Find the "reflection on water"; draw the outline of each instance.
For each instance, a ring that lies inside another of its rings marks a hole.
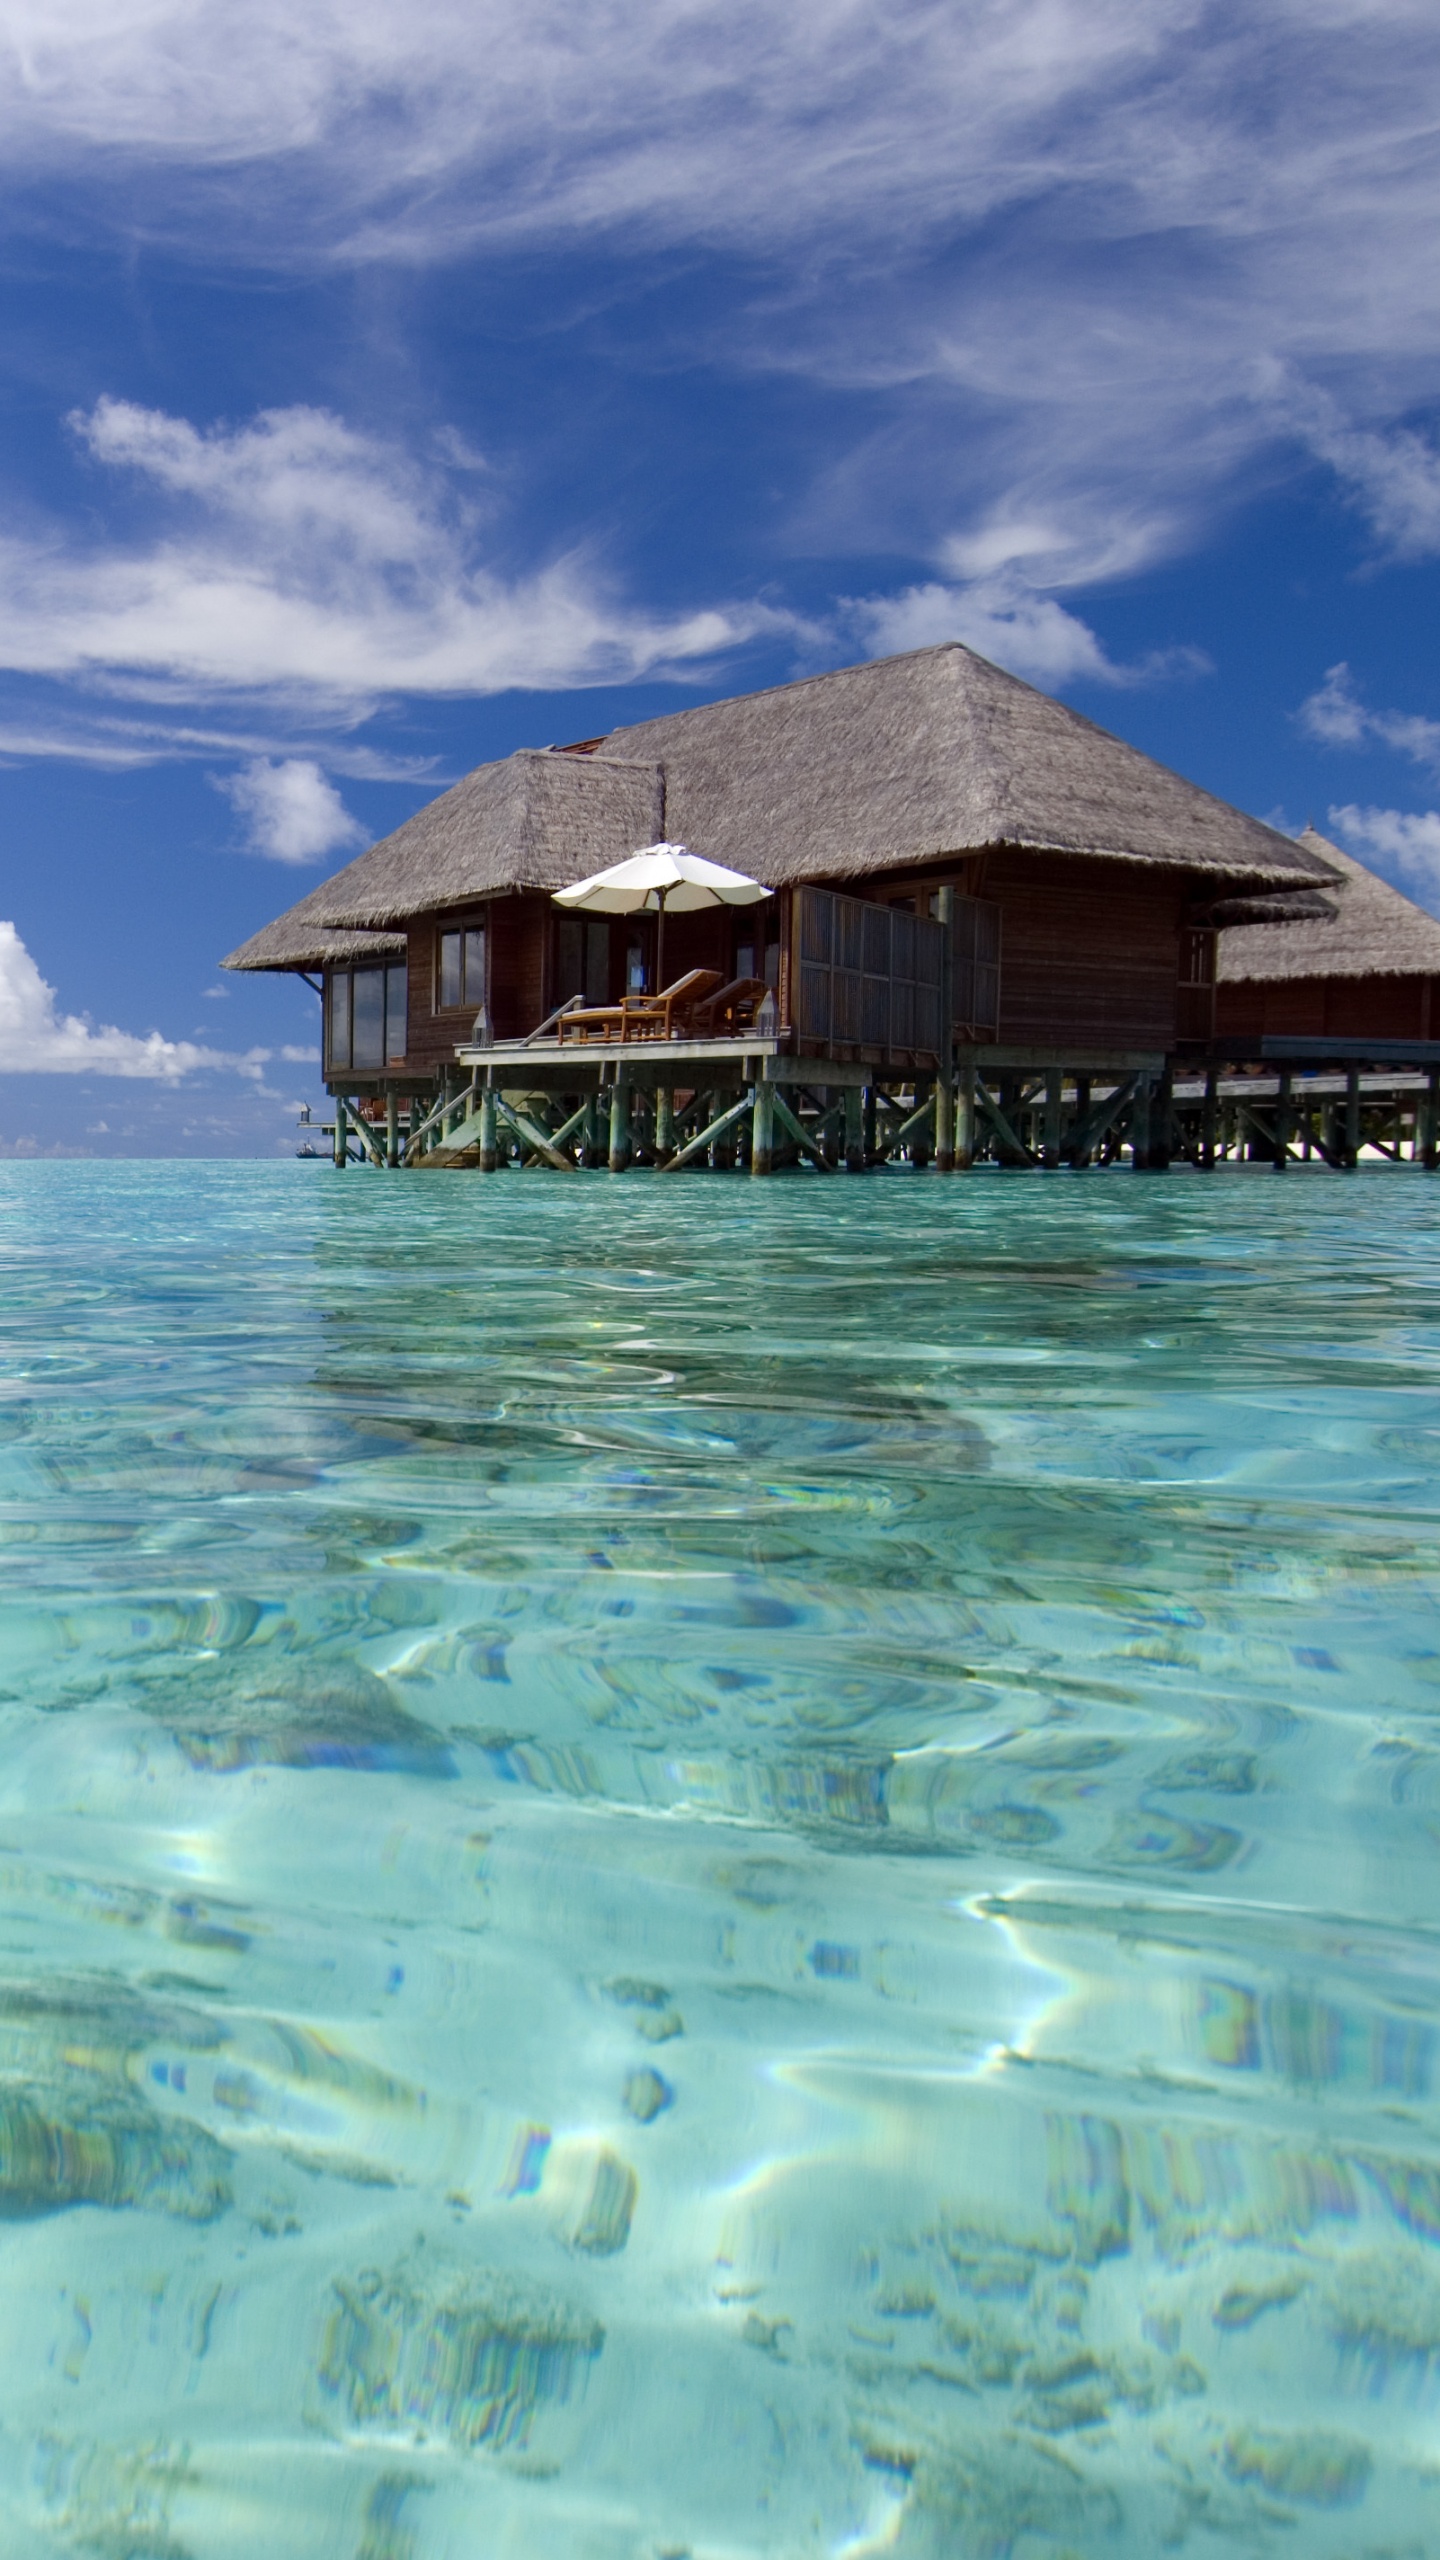
[[[1433,1203],[1419,1178],[788,1182],[410,1182],[286,1167],[4,1167],[0,1314],[0,2495],[5,2553],[158,2560],[611,2560],[893,2553],[901,2560],[1046,2560],[1281,2552],[1337,2560],[1440,2550],[1440,1880],[1440,1313]]]

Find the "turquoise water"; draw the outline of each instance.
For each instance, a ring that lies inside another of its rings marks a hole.
[[[1440,1557],[1440,1192],[1417,1175],[710,1180],[335,1176],[326,1166],[9,1165],[0,1170],[0,2511],[6,2560],[663,2560],[894,2553],[902,2560],[1146,2560],[1162,2550],[1405,2560],[1440,2549]]]

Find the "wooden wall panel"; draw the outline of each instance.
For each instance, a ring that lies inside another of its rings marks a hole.
[[[1389,1040],[1432,1037],[1431,1021],[1440,1022],[1440,1010],[1434,1007],[1428,978],[1373,977],[1230,982],[1218,988],[1217,1035],[1228,1040],[1272,1035],[1311,1039],[1372,1037]]]
[[[1326,983],[1325,1030],[1334,1036],[1397,1039],[1428,1037],[1428,981],[1419,977],[1376,977],[1368,978],[1335,978]]]
[[[983,894],[1002,905],[1000,1040],[1005,1043],[1169,1048],[1175,1039],[1180,930],[1186,890],[1178,875],[1125,864],[1004,852],[987,859]]]

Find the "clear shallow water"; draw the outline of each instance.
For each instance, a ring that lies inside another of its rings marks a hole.
[[[23,1166],[0,1169],[0,2492],[4,2553],[146,2560],[644,2560],[886,2552],[917,2560],[1256,2552],[1400,2560],[1440,2549],[1440,1875],[1440,1192],[1408,1177],[799,1182],[387,1179],[312,1166]]]

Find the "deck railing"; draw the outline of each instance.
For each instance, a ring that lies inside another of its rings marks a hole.
[[[940,1060],[945,1009],[946,937],[941,924],[907,911],[808,886],[793,891],[790,996],[791,1024],[797,1036],[826,1050],[863,1049],[892,1057],[917,1056]]]

